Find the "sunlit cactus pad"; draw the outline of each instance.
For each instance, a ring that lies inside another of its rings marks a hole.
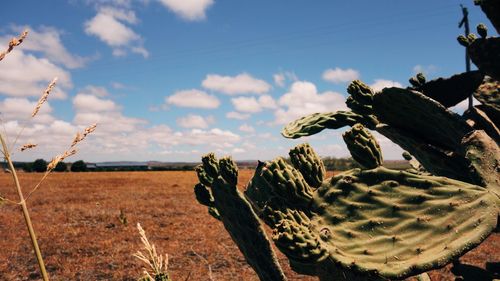
[[[407,172],[390,170],[383,167],[370,170],[353,170],[327,180],[315,193],[312,208],[317,215],[313,216],[311,223],[316,231],[321,234],[322,241],[329,250],[331,261],[339,262],[346,267],[353,266],[361,272],[368,272],[388,278],[402,278],[442,266],[476,246],[488,236],[497,223],[497,199],[484,188],[445,178],[411,174]]]
[[[256,183],[265,184],[269,200],[262,216],[272,217],[264,220],[274,229],[274,239],[279,249],[286,254],[295,270],[316,275],[324,268],[336,276],[364,276],[370,280],[406,278],[445,265],[482,242],[497,225],[498,198],[481,187],[442,177],[426,176],[379,167],[371,170],[354,169],[325,180],[318,189],[304,185],[305,181],[298,170],[278,158],[266,164],[260,173],[256,174],[248,188],[255,188]],[[316,272],[311,273],[310,267],[317,267]],[[313,197],[307,205],[311,193]]]

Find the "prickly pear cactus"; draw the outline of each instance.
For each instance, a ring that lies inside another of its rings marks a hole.
[[[327,179],[318,188],[308,185],[300,171],[303,164],[296,168],[279,158],[263,165],[249,184],[246,193],[250,199],[256,198],[265,220],[274,230],[273,239],[280,250],[287,255],[294,270],[307,274],[320,276],[322,280],[368,280],[401,279],[443,266],[474,247],[486,238],[497,224],[498,198],[482,187],[442,177],[428,176],[388,169],[376,164],[378,160],[371,161],[368,170],[354,169]],[[347,146],[357,155],[365,154],[367,159],[373,159],[373,154],[380,155],[376,140],[357,124],[348,134],[353,137],[345,139],[347,143],[353,142],[370,143],[375,145]],[[267,202],[258,196],[260,190],[266,190]],[[304,153],[303,159],[311,159],[313,154],[309,151]],[[322,160],[316,158],[310,162],[316,163]]]
[[[397,280],[420,274],[418,280],[430,280],[424,272],[446,265],[481,243],[497,227],[500,208],[500,120],[499,115],[500,42],[497,37],[487,37],[486,26],[479,25],[477,31],[480,38],[472,34],[468,37],[460,36],[458,39],[480,70],[427,81],[421,73],[411,79],[409,88],[385,88],[377,93],[358,79],[349,85],[346,103],[350,110],[325,113],[316,113],[289,123],[281,133],[288,138],[297,138],[318,133],[325,129],[337,129],[351,127],[343,136],[351,155],[364,168],[350,170],[326,179],[326,173],[322,161],[308,144],[299,145],[290,151],[291,166],[281,158],[259,164],[243,195],[236,189],[237,171],[232,161],[216,161],[213,155],[204,156],[202,165],[197,171],[201,183],[195,187],[196,199],[207,206],[211,215],[221,220],[250,263],[263,280],[285,280],[258,219],[262,219],[273,231],[272,241],[289,259],[292,269],[303,274],[317,276],[322,280]],[[407,171],[396,171],[384,167],[380,147],[368,129],[377,131],[406,150],[405,158],[413,162],[414,168]],[[476,0],[498,30],[499,0]],[[461,116],[447,109],[473,94],[482,104],[469,109]],[[272,278],[264,276],[265,268],[272,268],[275,273]]]
[[[244,255],[247,261],[255,270],[261,280],[280,281],[286,280],[265,232],[250,204],[241,193],[237,189],[238,170],[235,163],[228,157],[217,160],[214,154],[211,153],[206,155],[202,159],[202,165],[198,166],[196,169],[200,183],[195,186],[195,195],[200,204],[208,206],[210,214],[217,219],[221,220],[224,226],[238,246],[240,250]]]

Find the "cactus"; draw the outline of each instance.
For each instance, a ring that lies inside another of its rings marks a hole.
[[[291,165],[281,158],[259,164],[243,195],[237,189],[237,168],[231,160],[217,161],[213,155],[204,156],[202,166],[197,169],[200,182],[194,189],[199,202],[216,210],[222,222],[262,280],[285,280],[258,218],[263,220],[273,231],[272,239],[279,250],[288,257],[292,269],[302,274],[317,276],[323,281],[338,280],[397,280],[418,275],[418,280],[430,280],[425,272],[451,263],[482,242],[497,227],[500,208],[500,126],[499,79],[500,75],[499,38],[488,37],[485,25],[478,25],[478,35],[461,36],[457,39],[466,49],[480,70],[428,81],[421,73],[410,79],[411,88],[385,88],[377,93],[358,79],[348,86],[346,103],[350,110],[326,113],[316,113],[289,123],[281,133],[288,138],[297,138],[318,133],[325,129],[337,129],[351,127],[342,135],[351,154],[364,168],[353,169],[325,179],[325,170],[321,160],[308,144],[299,145],[290,151]],[[405,159],[412,161],[414,169],[398,171],[383,167],[381,148],[369,130],[375,130],[393,141],[407,151]],[[476,0],[498,30],[498,0]],[[473,94],[482,103],[466,111],[462,116],[447,109]],[[263,268],[274,268],[274,278],[263,277]],[[250,240],[249,233],[257,237]]]
[[[484,74],[478,71],[472,71],[463,73],[447,78],[439,78],[431,81],[425,82],[425,78],[422,73],[417,74],[417,76],[413,77],[409,80],[413,87],[409,88],[417,91],[437,101],[446,107],[450,107],[454,106],[474,93],[474,92],[483,81]]]
[[[273,239],[280,250],[287,255],[295,271],[314,275],[318,275],[324,280],[348,280],[340,277],[346,274],[355,280],[399,279],[419,274],[428,270],[443,266],[483,241],[497,224],[498,198],[482,187],[442,177],[419,175],[407,172],[391,170],[380,166],[368,170],[354,169],[325,180],[319,188],[308,186],[299,170],[279,158],[263,165],[268,167],[257,172],[247,188],[246,193],[253,194],[258,193],[255,188],[265,186],[270,190],[267,202],[260,201],[261,210],[274,218],[265,220],[273,230]],[[367,155],[373,154],[373,149],[362,145]],[[367,140],[365,135],[356,134],[354,138]],[[354,151],[361,155],[361,149],[357,147]],[[275,205],[276,197],[282,204]],[[322,273],[323,268],[328,268],[328,273]],[[252,200],[256,195],[246,197]],[[371,137],[369,143],[376,142]]]
[[[237,190],[237,182],[238,170],[236,164],[229,158],[224,158],[218,161],[213,153],[205,155],[202,159],[202,165],[198,166],[196,169],[200,183],[195,186],[195,192],[197,200],[202,204],[209,207],[209,213],[216,218],[221,220],[224,226],[238,246],[248,262],[254,269],[262,280],[278,281],[282,280],[286,280],[265,232],[250,204],[241,193]],[[217,216],[212,213],[216,212]]]
[[[480,5],[481,9],[486,14],[488,18],[499,33],[500,33],[500,13],[497,11],[500,11],[500,1],[496,0],[474,0],[475,5]]]

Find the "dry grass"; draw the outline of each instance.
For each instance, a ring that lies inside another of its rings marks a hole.
[[[34,193],[30,200],[30,211],[51,280],[135,280],[141,275],[143,265],[133,255],[142,245],[135,226],[139,222],[147,231],[148,237],[162,253],[169,253],[169,272],[173,280],[209,280],[209,265],[214,280],[259,280],[247,264],[221,224],[208,215],[205,207],[198,204],[194,198],[192,189],[197,180],[194,172],[118,172],[114,173],[56,173],[46,179],[43,188]],[[28,237],[17,206],[7,204],[0,207],[0,280],[39,280],[40,278]],[[462,259],[465,262],[481,266],[487,261],[500,261],[500,234],[492,234],[485,243]],[[0,174],[0,193],[14,197],[10,174]],[[20,174],[22,186],[33,186],[39,180],[40,174]],[[446,268],[432,273],[433,280],[454,280]],[[315,280],[314,278],[299,276],[286,268],[286,274],[290,280]],[[251,171],[241,171],[240,183],[247,182],[251,175]],[[126,226],[119,221],[121,209],[129,222]],[[280,254],[281,263],[286,267],[286,259]]]

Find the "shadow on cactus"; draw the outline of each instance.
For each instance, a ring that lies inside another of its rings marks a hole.
[[[249,262],[262,280],[286,280],[258,220],[264,221],[273,230],[272,239],[279,250],[288,257],[292,269],[302,274],[317,276],[322,280],[397,280],[421,274],[453,262],[485,240],[497,226],[500,206],[500,118],[499,80],[498,38],[488,38],[484,24],[477,27],[481,38],[473,36],[459,38],[480,70],[429,81],[421,74],[409,79],[411,86],[407,88],[388,88],[375,92],[361,81],[355,80],[346,88],[349,94],[346,103],[350,110],[308,115],[288,124],[281,133],[288,138],[297,138],[318,133],[325,129],[338,129],[349,126],[343,138],[352,156],[363,168],[350,170],[326,179],[323,162],[308,144],[301,144],[290,151],[291,164],[287,164],[281,157],[268,162],[260,162],[254,175],[243,194],[237,190],[237,167],[231,160],[216,161],[213,154],[206,155],[198,171],[200,182],[195,189],[197,200],[207,206],[211,215],[220,219]],[[383,159],[379,144],[369,130],[377,131],[407,151],[404,156],[414,168],[407,170],[392,170],[382,166]],[[481,104],[470,108],[461,116],[447,109],[473,94]],[[485,0],[476,2],[490,14],[498,1]],[[272,268],[276,274],[265,276],[265,268]],[[497,20],[498,13],[487,16]],[[249,233],[257,233],[250,239]]]

